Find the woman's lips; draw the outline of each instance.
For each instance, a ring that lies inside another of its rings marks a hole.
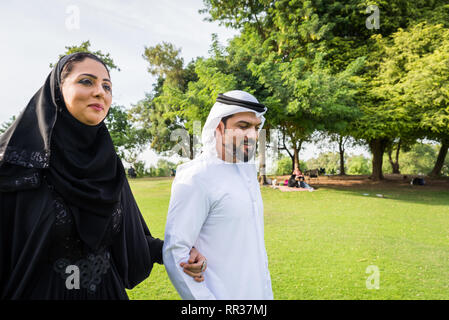
[[[103,106],[99,104],[92,104],[87,106],[95,109],[95,110],[99,111],[103,110]]]

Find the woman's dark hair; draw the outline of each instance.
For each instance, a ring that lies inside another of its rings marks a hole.
[[[110,76],[109,70],[105,63],[99,58],[95,55],[88,52],[80,52],[75,54],[65,63],[65,64],[61,73],[60,80],[61,85],[62,85],[67,77],[71,72],[73,69],[73,67],[76,63],[84,61],[87,58],[89,58],[99,62],[103,64],[107,71],[109,76]]]

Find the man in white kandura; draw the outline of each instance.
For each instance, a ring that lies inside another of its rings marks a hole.
[[[234,90],[218,96],[217,101],[212,108],[202,131],[203,152],[199,157],[178,167],[172,187],[163,251],[163,261],[171,281],[183,299],[273,299],[272,287],[264,241],[263,204],[257,177],[256,166],[251,160],[254,156],[258,134],[265,120],[263,115],[267,110],[254,96],[243,91]],[[203,282],[197,282],[183,271],[184,262],[188,259],[190,250],[194,245],[208,260]]]

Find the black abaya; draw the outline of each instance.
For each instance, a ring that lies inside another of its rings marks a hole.
[[[66,209],[66,205],[44,180],[38,189],[13,192],[0,192],[0,299],[128,299],[125,288],[130,289],[149,276],[154,262],[162,263],[162,249],[163,241],[152,237],[137,206],[127,181],[123,185],[121,197],[121,207],[113,215],[107,236],[99,250],[93,251],[81,241],[74,230],[73,218]],[[76,264],[80,270],[80,289],[67,289],[65,278],[71,274],[65,272],[66,266]]]
[[[0,299],[127,299],[125,288],[132,288],[151,274],[153,262],[162,263],[162,241],[152,237],[137,206],[126,178],[123,166],[114,149],[110,135],[103,121],[95,126],[88,126],[75,119],[66,108],[60,88],[62,67],[79,53],[62,58],[51,72],[43,86],[33,97],[14,123],[0,138]],[[72,265],[80,271],[79,288],[70,287],[77,281],[69,278],[76,275]]]

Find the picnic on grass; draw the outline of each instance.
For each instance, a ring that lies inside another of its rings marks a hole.
[[[287,179],[283,182],[280,182],[278,186],[277,181],[277,179],[273,179],[272,182],[272,188],[277,189],[281,191],[315,191],[315,189],[305,182],[305,178],[304,175],[299,168],[295,168],[292,173],[289,179]]]

